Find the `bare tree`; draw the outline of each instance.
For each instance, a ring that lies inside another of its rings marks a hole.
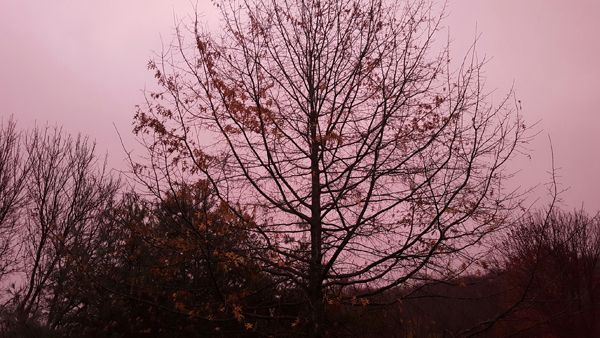
[[[553,208],[547,210],[529,213],[506,235],[500,251],[504,257],[504,267],[514,289],[512,298],[521,298],[510,318],[513,322],[518,323],[514,329],[529,334],[556,334],[560,335],[597,336],[600,330],[596,322],[599,301],[600,301],[598,273],[600,254],[600,215],[590,216],[582,211],[566,212]]]
[[[81,305],[72,302],[78,298],[64,297],[76,284],[71,269],[72,262],[94,252],[97,235],[102,225],[102,214],[110,207],[118,188],[118,181],[112,178],[105,169],[105,165],[98,166],[98,159],[95,153],[95,146],[87,138],[80,136],[72,137],[66,134],[59,128],[35,128],[26,135],[24,142],[24,156],[29,163],[29,170],[24,183],[24,203],[18,225],[20,249],[20,274],[21,286],[14,298],[17,320],[23,322],[32,319],[42,320],[47,327],[54,328],[60,323],[62,316]]]
[[[453,275],[464,269],[456,259],[466,256],[486,236],[501,226],[514,196],[502,189],[506,163],[524,140],[525,127],[511,102],[512,92],[493,106],[483,88],[481,73],[483,63],[472,49],[456,69],[452,71],[448,48],[435,52],[434,35],[439,31],[443,14],[436,15],[432,4],[427,1],[250,0],[238,2],[223,1],[218,4],[223,19],[222,36],[203,32],[197,19],[192,26],[178,26],[175,43],[156,60],[149,63],[161,88],[149,94],[146,104],[137,111],[135,130],[149,149],[149,163],[134,165],[134,172],[157,197],[173,190],[179,181],[206,179],[221,200],[240,216],[253,215],[252,223],[239,231],[250,231],[261,237],[260,254],[256,256],[265,271],[302,290],[305,296],[305,317],[292,324],[304,323],[312,336],[322,335],[326,303],[345,302],[367,305],[370,296],[407,283]]]
[[[11,119],[0,124],[0,286],[3,282],[3,277],[11,273],[16,266],[16,244],[15,240],[16,236],[16,223],[19,217],[19,208],[22,202],[22,193],[24,182],[28,169],[27,161],[21,158],[21,134],[16,131],[16,123]],[[0,294],[0,301],[4,295]]]

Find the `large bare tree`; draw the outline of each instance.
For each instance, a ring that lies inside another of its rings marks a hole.
[[[481,73],[483,63],[472,48],[460,62],[451,61],[447,45],[433,41],[443,18],[429,1],[248,0],[218,2],[223,24],[221,35],[204,31],[197,19],[192,25],[178,27],[175,42],[148,66],[155,72],[160,88],[150,94],[135,116],[135,130],[149,149],[149,162],[134,165],[134,171],[158,197],[175,188],[179,182],[206,178],[218,196],[240,216],[254,218],[242,231],[254,232],[262,240],[256,256],[264,270],[304,291],[307,316],[292,324],[305,323],[311,335],[323,335],[324,310],[327,303],[345,302],[367,304],[370,296],[413,281],[452,276],[465,267],[456,259],[467,256],[482,239],[500,227],[514,196],[502,190],[506,164],[524,139],[525,130],[511,92],[493,104],[484,88]]]

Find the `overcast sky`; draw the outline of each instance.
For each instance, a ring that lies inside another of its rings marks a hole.
[[[134,106],[143,100],[142,89],[153,86],[153,80],[145,65],[155,51],[160,51],[162,42],[168,43],[172,35],[175,16],[186,19],[192,8],[190,0],[113,0],[103,1],[81,0],[0,0],[0,118],[13,114],[23,128],[46,121],[62,125],[69,132],[82,132],[96,139],[100,152],[109,151],[111,166],[122,167],[123,154],[113,124],[117,127],[130,145],[134,142],[130,134]],[[568,206],[579,207],[583,204],[590,212],[600,209],[600,69],[597,61],[600,53],[600,0],[449,0],[447,24],[453,45],[454,55],[461,55],[477,34],[482,34],[478,44],[479,54],[490,58],[485,74],[488,90],[495,89],[498,97],[514,86],[518,98],[522,100],[525,118],[529,125],[539,121],[536,129],[542,133],[531,144],[531,158],[515,161],[514,169],[523,169],[517,181],[524,186],[547,182],[550,165],[549,134],[553,141],[556,166],[560,168],[561,183],[571,189],[562,196]],[[210,26],[219,25],[210,1],[199,1],[199,9]]]

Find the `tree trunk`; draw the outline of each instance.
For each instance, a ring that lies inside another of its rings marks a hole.
[[[321,288],[320,283],[310,290],[309,298],[310,304],[310,312],[308,332],[309,337],[322,337],[324,332],[324,310],[323,297]]]
[[[319,159],[320,144],[317,134],[318,114],[314,109],[309,121],[311,140],[311,230],[311,255],[309,271],[309,309],[310,313],[309,320],[309,337],[321,337],[323,333],[324,310],[322,288],[322,234],[321,211],[321,198],[320,194],[321,190],[320,178]]]

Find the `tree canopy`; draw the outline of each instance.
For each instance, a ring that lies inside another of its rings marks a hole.
[[[175,42],[158,58],[149,63],[161,89],[148,94],[147,103],[139,108],[135,118],[135,132],[146,142],[150,163],[134,165],[135,173],[157,197],[172,189],[177,182],[206,179],[218,198],[246,224],[237,229],[257,238],[256,248],[264,253],[256,258],[261,269],[283,283],[290,283],[304,291],[307,328],[314,335],[322,334],[324,305],[330,302],[368,303],[370,296],[410,282],[458,274],[464,266],[455,263],[486,236],[501,227],[508,211],[515,205],[502,187],[507,162],[525,139],[525,130],[511,93],[494,105],[484,88],[481,72],[484,63],[473,48],[453,70],[448,47],[437,50],[434,38],[441,28],[443,13],[437,14],[429,1],[281,1],[258,0],[241,2],[225,1],[218,3],[223,21],[221,36],[203,31],[198,20],[187,26],[178,26]]]

